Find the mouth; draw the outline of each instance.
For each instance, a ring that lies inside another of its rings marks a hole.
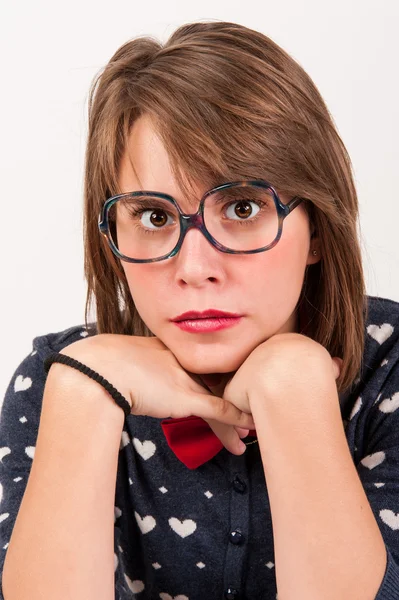
[[[223,311],[216,309],[208,309],[202,312],[198,311],[189,311],[182,314],[172,319],[173,322],[179,322],[191,320],[216,319],[229,319],[240,318],[242,315],[235,313]]]
[[[216,318],[208,318],[188,319],[179,321],[175,321],[175,325],[184,331],[195,333],[208,333],[217,331],[231,327],[238,324],[240,322],[242,317],[220,317]]]

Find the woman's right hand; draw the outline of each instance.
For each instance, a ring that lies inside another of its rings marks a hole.
[[[195,375],[188,373],[177,360],[174,354],[156,337],[148,337],[106,333],[84,338],[63,348],[60,352],[81,362],[103,376],[123,395],[132,407],[131,414],[151,416],[157,418],[179,418],[195,415],[203,418],[228,450],[234,454],[241,454],[239,437],[247,434],[243,431],[256,428],[251,414],[244,413],[231,403],[211,393],[201,385]]]

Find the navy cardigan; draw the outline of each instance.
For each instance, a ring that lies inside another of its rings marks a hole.
[[[266,483],[258,444],[250,444],[243,456],[235,456],[224,448],[211,460],[193,471],[178,460],[169,447],[160,426],[161,419],[144,416],[129,415],[125,420],[120,442],[115,494],[114,541],[115,600],[204,600],[275,600],[277,596],[271,514]],[[340,400],[342,419],[350,452],[386,545],[387,568],[375,600],[399,600],[399,302],[367,295],[369,312],[365,330],[365,351],[361,376]],[[0,517],[0,596],[2,600],[1,576],[8,545],[33,461],[46,375],[43,364],[45,358],[84,336],[95,335],[95,327],[88,331],[81,325],[34,338],[32,348],[12,375],[3,402],[0,425],[0,489],[2,493]]]

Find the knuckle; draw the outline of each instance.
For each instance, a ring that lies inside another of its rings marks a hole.
[[[217,404],[218,411],[221,416],[225,417],[229,415],[232,411],[232,405],[227,400],[222,398],[223,399],[218,399]]]

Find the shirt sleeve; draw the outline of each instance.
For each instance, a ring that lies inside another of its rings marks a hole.
[[[358,473],[384,540],[386,548],[387,558],[386,570],[375,600],[392,600],[399,597],[399,360],[397,359],[391,369],[370,410],[367,426],[367,438],[362,458],[357,465]]]
[[[1,410],[0,427],[0,574],[0,600],[4,600],[2,582],[3,569],[8,546],[19,509],[26,487],[33,460],[38,432],[46,374],[43,367],[43,359],[35,348],[24,358],[15,371],[7,387]]]

